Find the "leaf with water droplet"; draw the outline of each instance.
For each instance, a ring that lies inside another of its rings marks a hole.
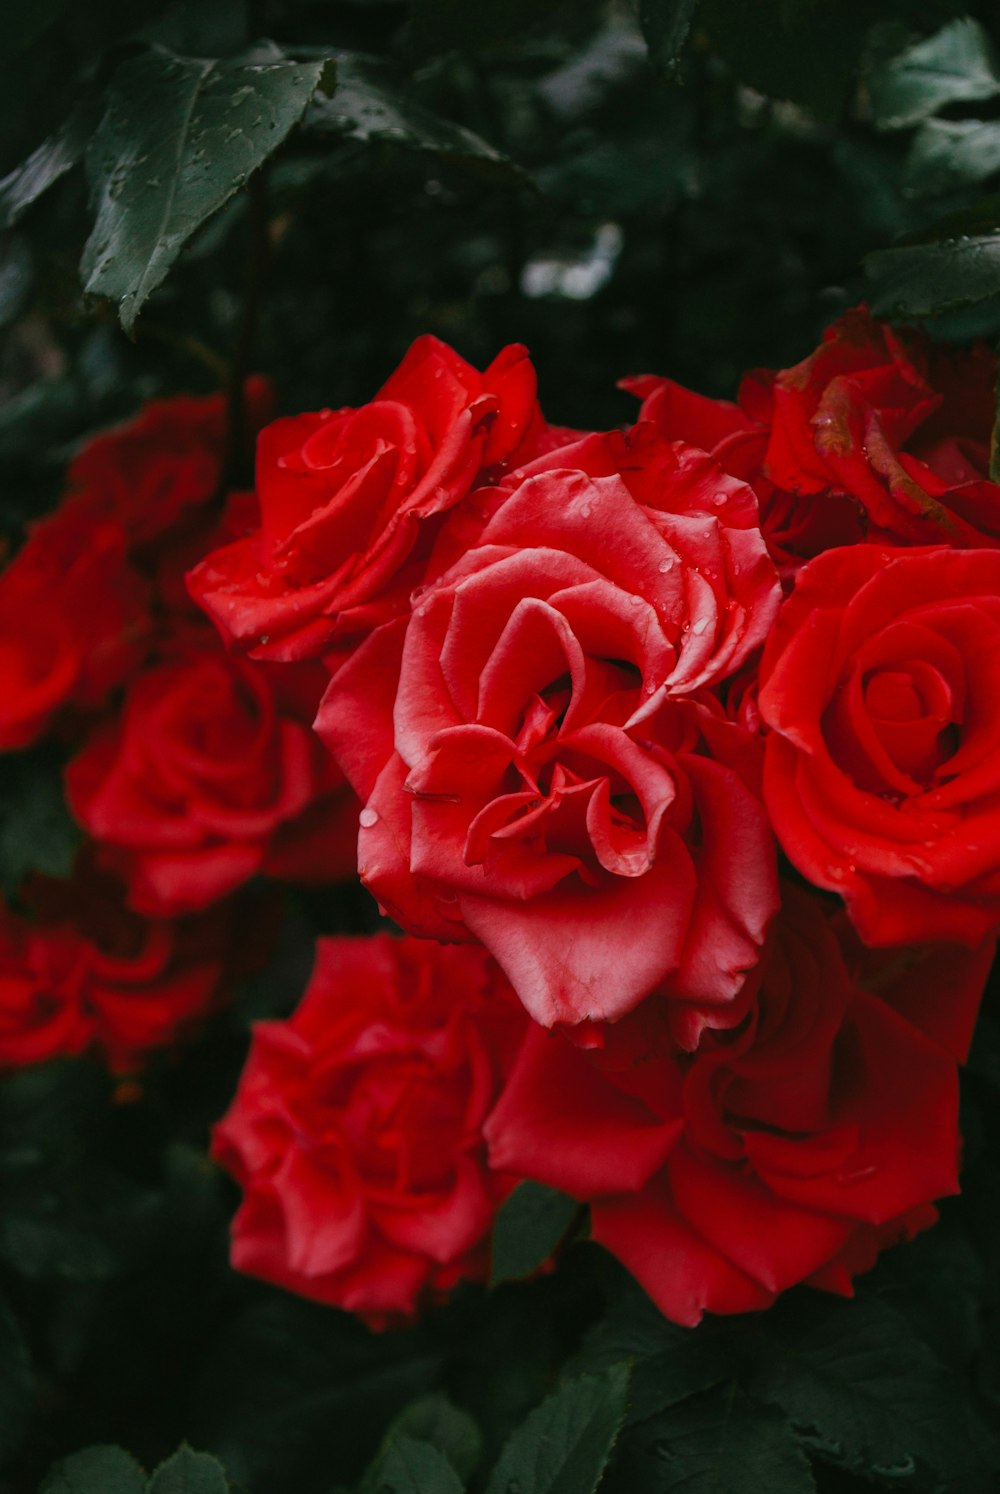
[[[985,232],[897,246],[870,254],[865,260],[865,271],[872,289],[872,306],[877,313],[924,317],[960,309],[1000,295],[1000,226]]]
[[[24,212],[82,159],[87,142],[98,119],[98,102],[94,95],[88,93],[77,105],[61,126],[28,156],[26,160],[0,181],[0,229],[7,229],[17,222]]]
[[[434,155],[492,181],[528,182],[525,172],[481,137],[470,130],[433,113],[412,97],[383,64],[349,53],[336,54],[336,87],[330,96],[318,95],[306,114],[302,127],[317,133],[333,134],[366,143],[386,141],[401,149]]]
[[[97,217],[80,264],[86,292],[118,301],[122,326],[130,332],[145,300],[162,281],[192,233],[223,206],[286,137],[302,115],[324,72],[325,58],[304,63],[292,61],[271,44],[261,44],[250,53],[216,61],[178,56],[158,46],[124,62],[113,76],[105,115],[87,150],[86,163]],[[240,121],[233,121],[234,100],[239,100]]]

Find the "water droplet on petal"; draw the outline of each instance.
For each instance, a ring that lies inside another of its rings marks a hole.
[[[673,558],[667,557],[659,563],[658,569],[661,574],[666,574],[674,567],[675,561]]]
[[[704,634],[709,625],[707,618],[701,616],[692,626],[691,631],[697,636]]]
[[[377,811],[370,807],[366,807],[361,812],[359,816],[359,824],[366,829],[374,827],[378,823],[379,817]]]

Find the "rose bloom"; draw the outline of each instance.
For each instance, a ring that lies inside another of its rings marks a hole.
[[[507,986],[483,950],[380,937],[320,939],[312,979],[300,1006],[288,1021],[259,1023],[233,1105],[214,1131],[212,1154],[237,1179],[245,1197],[233,1221],[232,1260],[234,1267],[316,1300],[355,1311],[377,1329],[412,1317],[424,1303],[443,1299],[462,1278],[483,1279],[489,1270],[488,1236],[497,1206],[515,1181],[487,1169],[481,1129],[526,1023]]]
[[[113,521],[93,523],[89,512],[73,503],[31,527],[26,544],[0,576],[0,750],[27,747],[44,733],[60,713],[68,709],[94,710],[127,677],[144,655],[150,630],[148,588],[128,560],[124,533]]]
[[[225,896],[257,873],[271,872],[295,880],[338,880],[352,873],[356,809],[340,777],[305,722],[283,702],[266,670],[250,661],[226,655],[213,637],[208,646],[187,645],[166,661],[146,670],[131,682],[121,715],[98,727],[65,772],[66,792],[73,814],[98,843],[100,863],[127,881],[130,905],[139,912],[161,917],[200,909]]]
[[[762,1308],[797,1282],[849,1295],[852,1276],[872,1265],[880,1249],[935,1222],[934,1199],[958,1191],[958,1086],[954,1052],[970,1029],[989,966],[990,948],[952,958],[946,985],[937,988],[936,1029],[949,1043],[942,1047],[908,1019],[922,1012],[909,1010],[910,970],[886,974],[879,997],[859,984],[844,960],[829,910],[820,897],[788,885],[763,958],[743,992],[743,1023],[725,1032],[707,1031],[694,1055],[672,1053],[651,1036],[666,1006],[656,997],[610,1032],[607,1045],[586,1050],[532,1028],[486,1130],[493,1166],[515,1170],[591,1205],[592,1237],[621,1259],[669,1319],[690,1326],[705,1312],[733,1313]]]
[[[994,416],[995,357],[984,347],[962,352],[933,345],[925,335],[910,331],[895,331],[860,307],[850,311],[825,332],[821,346],[801,363],[776,375],[773,382],[771,428],[763,469],[778,487],[807,497],[832,492],[847,494],[863,506],[871,539],[917,544],[947,543],[957,547],[994,546],[1000,536],[1000,488],[988,479],[990,435]]]
[[[111,518],[123,528],[131,548],[143,549],[169,532],[185,528],[219,492],[227,446],[228,407],[224,393],[200,397],[183,395],[147,402],[131,420],[91,437],[69,465],[66,482],[75,502],[84,504],[93,515]],[[267,380],[257,377],[247,380],[244,393],[246,426],[251,435],[265,422],[274,402]]]
[[[603,477],[541,464],[478,497],[488,517],[457,513],[465,554],[417,600],[412,616],[378,628],[336,673],[315,724],[366,805],[360,819],[358,872],[381,904],[410,931],[445,939],[478,938],[500,962],[532,1017],[544,1024],[618,1018],[667,979],[677,995],[724,1003],[755,960],[777,897],[770,830],[758,796],[756,744],[708,698],[686,699],[739,665],[767,630],[777,599],[777,581],[756,528],[754,497],[699,452],[638,444],[621,451],[646,454],[629,478],[641,501],[617,472]],[[608,445],[599,442],[589,457],[609,467]]]
[[[97,1049],[113,1069],[123,1072],[139,1067],[150,1050],[184,1041],[225,999],[237,965],[244,969],[265,956],[269,921],[254,907],[253,940],[241,931],[239,961],[233,960],[237,910],[229,905],[179,920],[146,920],[126,909],[122,887],[85,861],[69,881],[34,876],[23,888],[26,915],[0,914],[0,1065],[13,1066]]]
[[[1000,926],[1000,825],[996,809],[1000,778],[1000,550],[958,551],[938,547],[897,552],[872,545],[835,550],[805,566],[764,650],[758,708],[766,727],[765,797],[776,833],[791,861],[813,884],[841,894],[862,940],[875,946],[942,938],[975,945]]]
[[[535,398],[535,375],[524,348],[507,346],[482,374],[442,343],[430,336],[418,339],[374,400],[357,409],[326,410],[277,420],[258,439],[256,485],[260,508],[259,528],[208,556],[189,575],[191,593],[224,633],[257,658],[291,660],[322,655],[349,613],[363,615],[389,591],[417,542],[421,527],[465,497],[483,468],[504,463],[542,424]]]
[[[26,921],[0,905],[0,1068],[18,1067],[84,1051],[91,1039],[91,1024],[63,979],[65,970],[71,965],[79,943],[69,930],[46,940]]]
[[[643,400],[639,415],[669,441],[681,440],[710,454],[728,474],[750,484],[758,501],[760,526],[772,559],[784,581],[789,582],[805,560],[835,546],[860,542],[866,537],[862,509],[852,497],[827,490],[814,495],[785,490],[772,481],[764,467],[772,422],[774,374],[764,370],[750,372],[741,383],[738,402],[715,400],[695,393],[669,379],[648,375],[629,377],[620,385]]]

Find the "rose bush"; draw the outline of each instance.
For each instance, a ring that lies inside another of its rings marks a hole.
[[[761,662],[760,714],[767,727],[765,785],[769,814],[783,848],[797,868],[816,885],[841,894],[862,940],[874,946],[941,938],[976,945],[1000,926],[1000,834],[995,806],[1000,779],[997,712],[1000,684],[1000,550],[960,551],[937,547],[900,552],[869,545],[831,551],[806,565],[777,622]]]
[[[422,1304],[446,1296],[461,1278],[483,1279],[489,1267],[488,1234],[497,1206],[515,1180],[487,1168],[481,1127],[512,1058],[525,1021],[506,984],[483,951],[379,936],[373,939],[321,939],[308,992],[289,1021],[259,1023],[233,1105],[214,1130],[213,1153],[243,1188],[243,1201],[233,1223],[233,1265],[312,1298],[357,1312],[376,1328],[411,1317]]]

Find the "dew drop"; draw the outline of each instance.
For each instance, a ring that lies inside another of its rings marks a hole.
[[[587,518],[591,517],[593,511],[591,503],[585,503],[580,506],[580,513],[582,517]]]
[[[366,829],[374,827],[378,823],[379,817],[378,813],[373,808],[367,807],[361,811],[359,818],[359,824]]]
[[[711,501],[714,506],[721,507],[727,500],[726,492],[722,491],[720,492],[716,492],[712,497]]]
[[[637,608],[645,605],[644,600],[640,595],[632,594],[629,599],[632,606]]]
[[[658,569],[661,574],[666,574],[673,569],[675,563],[674,559],[667,557],[659,563]]]
[[[704,634],[708,627],[708,619],[703,617],[697,620],[692,626],[691,630],[696,637]]]

